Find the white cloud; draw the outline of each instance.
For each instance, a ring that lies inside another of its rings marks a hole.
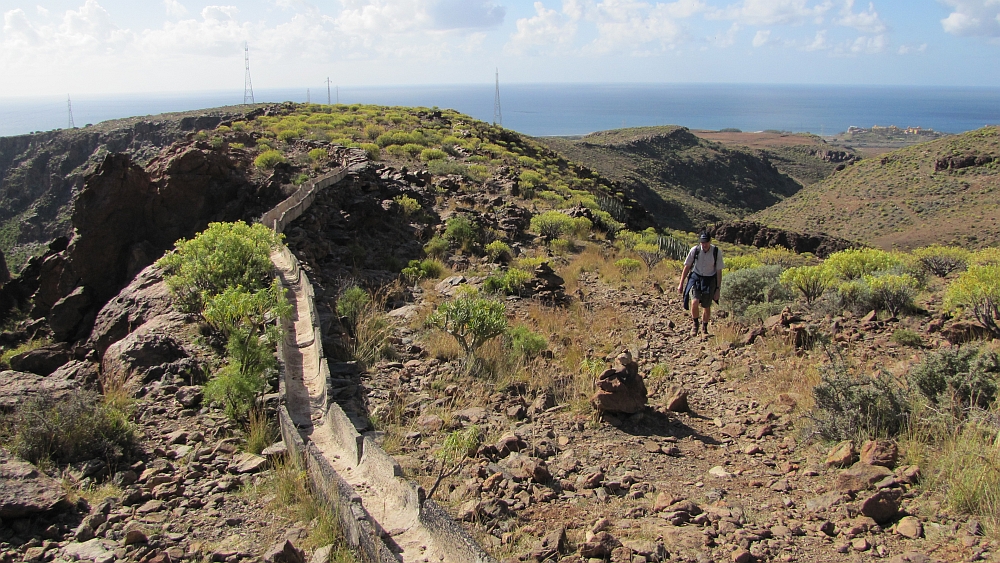
[[[927,51],[928,44],[925,43],[915,47],[910,45],[901,45],[898,50],[898,54],[903,55],[907,55],[913,53],[923,53]]]
[[[178,0],[164,0],[164,2],[167,14],[171,16],[180,17],[187,15],[188,11],[186,7],[181,4]]]
[[[857,13],[853,12],[854,0],[845,0],[840,16],[837,20],[838,24],[846,27],[850,27],[866,33],[878,34],[885,31],[886,27],[875,10],[873,3],[869,3],[867,10]]]
[[[824,16],[833,6],[832,2],[828,0],[811,5],[807,0],[743,0],[743,1],[715,11],[711,14],[712,18],[733,20],[742,24],[755,26],[766,25],[799,25],[812,21],[816,23],[822,23]]]
[[[766,45],[770,43],[771,30],[759,30],[755,35],[752,41],[753,47],[758,48]]]
[[[842,46],[837,50],[841,54],[851,54],[855,55],[862,54],[875,54],[884,52],[888,44],[888,38],[884,35],[877,35],[875,36],[862,36],[858,37],[853,41]]]
[[[491,0],[439,0],[427,7],[436,28],[441,29],[454,29],[487,28],[499,26],[503,23],[506,11],[504,7],[496,4]]]
[[[940,0],[954,10],[941,22],[943,27],[946,32],[954,35],[965,36],[1000,37],[1000,0]]]
[[[565,2],[562,14],[555,10],[546,8],[542,2],[535,2],[534,7],[536,14],[529,18],[521,18],[516,21],[517,30],[510,38],[505,49],[513,53],[524,53],[537,51],[539,47],[569,46],[575,38],[577,31],[577,22],[582,16],[582,8],[577,2]]]
[[[718,47],[723,48],[729,47],[735,44],[738,34],[741,28],[738,23],[733,23],[725,33],[720,33],[708,38],[711,43]]]
[[[827,30],[819,30],[817,33],[812,42],[803,48],[806,51],[813,51],[824,50],[829,47],[827,40]]]

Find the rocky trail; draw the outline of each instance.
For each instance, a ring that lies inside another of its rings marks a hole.
[[[860,456],[852,449],[833,452],[800,432],[798,396],[767,388],[772,352],[762,345],[738,347],[716,336],[690,336],[690,321],[673,293],[611,289],[594,275],[582,274],[579,282],[590,306],[603,303],[634,319],[636,357],[649,390],[649,408],[638,414],[596,422],[592,413],[554,404],[551,396],[513,397],[500,390],[485,405],[462,404],[461,392],[434,384],[456,366],[427,357],[409,329],[401,330],[401,342],[415,352],[367,374],[364,382],[374,409],[397,395],[411,408],[412,419],[397,457],[410,476],[428,487],[438,467],[429,453],[450,430],[475,423],[500,440],[481,447],[466,469],[443,489],[454,516],[468,523],[486,548],[511,561],[596,561],[629,562],[670,560],[699,562],[798,561],[973,561],[993,558],[994,545],[984,538],[980,524],[949,514],[919,489],[919,467],[897,465],[896,447],[881,442],[865,444]],[[877,326],[854,319],[840,329],[862,347],[875,347],[885,336]],[[528,300],[509,299],[515,318],[531,305]],[[450,415],[419,415],[441,405],[455,405]],[[670,366],[665,378],[648,377],[656,364]],[[776,352],[796,355],[793,346]]]

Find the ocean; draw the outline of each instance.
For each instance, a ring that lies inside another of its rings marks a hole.
[[[736,128],[745,131],[776,130],[830,135],[845,131],[851,126],[868,127],[876,125],[916,126],[953,134],[1000,123],[1000,89],[922,87],[810,86],[726,84],[500,84],[501,123],[505,127],[532,136],[577,135],[614,128],[660,125],[681,125],[695,129]],[[495,86],[491,85],[461,85],[374,87],[340,87],[331,92],[331,99],[342,102],[451,108],[485,121],[494,121]],[[240,104],[244,99],[242,91],[174,94],[83,95],[72,98],[72,113],[75,126],[117,118]],[[67,127],[69,112],[64,96],[0,99],[0,137]],[[255,90],[255,101],[286,101],[327,103],[326,87],[314,88]]]

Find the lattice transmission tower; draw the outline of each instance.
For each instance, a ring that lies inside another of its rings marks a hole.
[[[68,120],[68,128],[71,129],[75,128],[75,125],[73,116],[71,100],[69,95],[67,95]]]
[[[495,97],[493,121],[493,124],[496,125],[502,126],[502,114],[500,97],[499,80],[499,76],[498,69],[496,69],[496,76]]]
[[[250,69],[250,64],[248,43],[245,41],[245,81],[244,104],[255,104]]]

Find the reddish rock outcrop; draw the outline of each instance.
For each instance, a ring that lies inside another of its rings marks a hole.
[[[632,414],[642,411],[647,403],[647,390],[641,376],[638,372],[638,365],[633,359],[629,352],[625,351],[616,358],[615,367],[606,370],[598,376],[596,384],[598,390],[591,400],[592,405],[600,412],[612,412]]]

